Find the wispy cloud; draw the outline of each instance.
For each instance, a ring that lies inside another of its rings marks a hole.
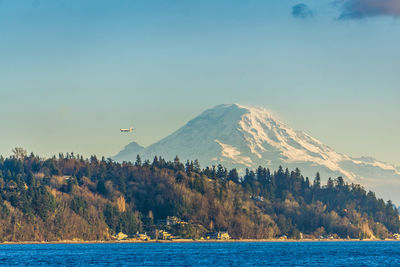
[[[292,9],[292,16],[295,18],[306,19],[314,16],[314,13],[307,5],[303,3],[299,3],[299,4],[293,6]]]
[[[400,0],[337,0],[333,3],[341,9],[341,13],[338,19],[361,19],[370,17],[381,16],[385,16],[400,17]]]

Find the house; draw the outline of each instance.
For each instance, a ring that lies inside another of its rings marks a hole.
[[[227,240],[231,239],[231,238],[228,232],[210,232],[212,233],[207,233],[206,235],[206,239],[225,240]]]
[[[173,238],[173,236],[169,233],[167,231],[161,230],[157,233],[159,234],[158,238],[164,240],[172,240]]]
[[[187,222],[183,221],[179,218],[175,216],[166,216],[168,217],[164,220],[159,220],[158,223],[163,225],[170,226],[176,225],[179,224],[184,225],[182,224],[187,224]]]
[[[183,221],[179,218],[175,216],[167,216],[166,223],[167,226],[170,226],[180,224],[187,224],[187,222]]]
[[[178,224],[180,221],[180,219],[175,216],[167,216],[166,223],[167,226],[170,226]]]
[[[127,239],[128,235],[124,234],[123,232],[119,232],[116,236],[114,236],[115,239],[119,241]]]
[[[400,240],[400,234],[399,233],[395,233],[394,235],[393,233],[393,238],[397,240]]]
[[[251,196],[251,200],[252,199],[255,201],[259,202],[263,202],[264,201],[264,197],[262,196]]]
[[[145,241],[151,240],[150,236],[148,236],[146,232],[144,234],[142,233],[137,232],[136,234],[136,238],[140,240]]]

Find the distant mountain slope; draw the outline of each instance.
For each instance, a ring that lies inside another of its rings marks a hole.
[[[178,155],[181,160],[192,159],[198,159],[202,166],[216,165],[220,163],[229,168],[236,168],[242,171],[246,168],[255,168],[260,165],[275,169],[280,165],[291,168],[300,168],[304,174],[312,178],[318,170],[323,178],[342,176],[353,182],[361,183],[369,189],[373,189],[383,196],[400,202],[400,197],[397,192],[400,188],[400,172],[398,167],[368,157],[354,158],[337,152],[320,141],[301,131],[296,131],[275,119],[268,110],[262,108],[248,107],[236,104],[220,105],[207,110],[175,132],[161,140],[145,148],[140,146],[134,142],[128,145],[113,158],[118,161],[134,161],[138,153],[142,158],[152,160],[155,155],[160,155],[169,160]]]

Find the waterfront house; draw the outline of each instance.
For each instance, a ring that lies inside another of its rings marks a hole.
[[[173,238],[173,236],[171,234],[164,230],[159,230],[158,235],[159,233],[158,237],[159,239],[166,240],[172,240]]]
[[[145,241],[151,240],[151,238],[152,237],[148,236],[146,232],[145,233],[141,233],[137,232],[136,234],[136,238],[140,240]]]
[[[207,233],[206,236],[207,239],[223,240],[227,240],[231,239],[231,238],[228,232],[222,232],[218,231],[220,232],[215,232]]]
[[[119,232],[115,237],[115,239],[119,241],[127,239],[128,235],[124,234],[123,232]]]

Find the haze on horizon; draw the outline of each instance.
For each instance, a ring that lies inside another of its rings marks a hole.
[[[372,12],[369,4],[377,0],[366,1],[362,9],[355,9],[353,4],[363,0],[327,1],[314,0],[302,1],[223,0],[187,1],[144,1],[10,0],[0,0],[0,111],[2,115],[0,137],[0,155],[10,155],[12,147],[21,146],[42,156],[49,156],[63,152],[74,152],[88,156],[92,154],[113,156],[132,140],[142,145],[149,145],[170,134],[206,109],[222,103],[238,103],[251,106],[260,106],[274,111],[284,123],[295,129],[303,130],[340,152],[355,156],[370,156],[400,166],[400,104],[399,76],[400,62],[400,11],[394,0]],[[119,128],[135,127],[133,134],[121,134]]]

